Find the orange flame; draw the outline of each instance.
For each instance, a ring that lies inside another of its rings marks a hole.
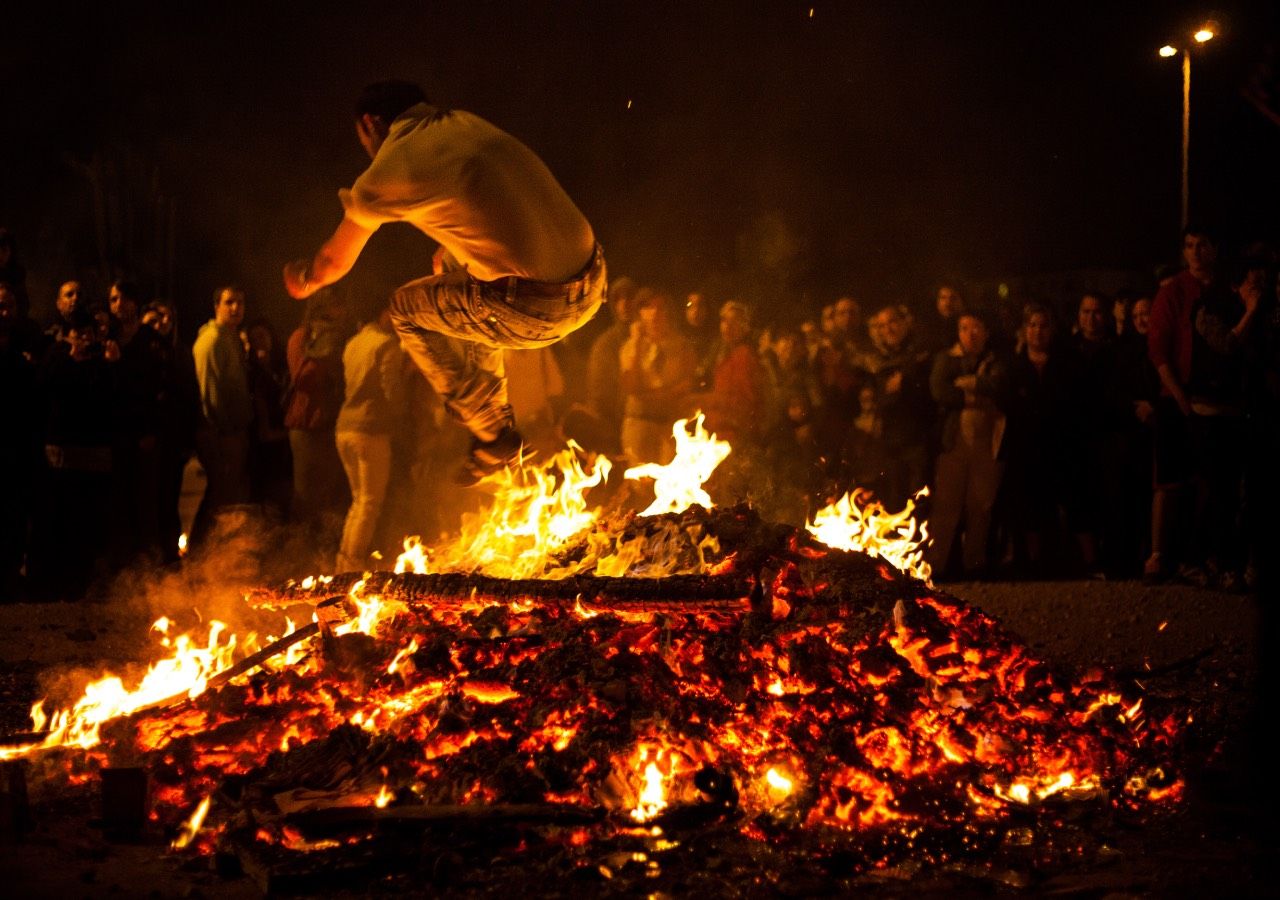
[[[676,454],[671,463],[664,465],[649,463],[628,469],[623,473],[626,479],[650,478],[654,480],[655,500],[639,515],[649,516],[667,513],[681,513],[695,503],[709,509],[714,505],[702,486],[731,451],[730,445],[707,432],[703,426],[705,416],[700,412],[695,416],[693,430],[688,429],[689,419],[681,419],[674,424],[672,432],[676,442]]]
[[[203,646],[196,644],[188,633],[169,639],[170,620],[161,617],[152,628],[162,635],[161,644],[172,650],[171,655],[152,664],[136,688],[128,689],[120,677],[112,675],[90,683],[79,700],[70,709],[62,709],[50,714],[45,712],[43,699],[36,702],[31,711],[33,731],[48,732],[41,741],[17,747],[0,748],[0,761],[22,756],[36,750],[65,746],[73,746],[88,749],[100,743],[100,728],[106,721],[129,715],[152,704],[185,694],[193,698],[204,692],[210,677],[233,663],[237,644],[236,636],[226,633],[226,624],[216,621],[210,623],[207,639]]]
[[[493,505],[480,513],[465,517],[458,537],[428,555],[416,538],[405,542],[406,551],[398,558],[395,571],[434,572],[480,572],[497,577],[546,577],[553,574],[546,571],[551,554],[598,520],[599,509],[589,510],[585,492],[605,481],[612,466],[607,457],[597,457],[590,469],[584,468],[579,447],[571,441],[569,448],[555,455],[545,467],[523,465],[506,469],[489,481],[497,487]]]
[[[856,489],[817,513],[806,529],[823,543],[837,549],[859,551],[884,560],[906,574],[931,584],[931,568],[923,557],[928,538],[927,523],[917,521],[912,515],[915,509],[915,500],[928,495],[928,488],[922,488],[899,513],[890,513],[865,490]]]

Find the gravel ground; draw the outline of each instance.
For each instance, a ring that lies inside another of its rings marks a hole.
[[[1138,830],[1117,842],[1116,862],[1096,871],[1037,885],[1035,892],[1072,896],[1275,896],[1266,871],[1274,857],[1275,843],[1257,837],[1257,811],[1268,806],[1274,786],[1249,780],[1263,731],[1253,730],[1255,701],[1270,694],[1262,688],[1270,619],[1258,598],[1223,594],[1176,585],[1149,587],[1136,582],[1025,582],[948,584],[944,589],[992,614],[1048,661],[1075,669],[1097,666],[1134,675],[1152,694],[1175,699],[1196,716],[1198,761],[1189,778],[1188,800],[1181,812],[1155,829]],[[184,866],[155,846],[111,846],[83,824],[90,814],[79,808],[36,808],[38,829],[23,845],[0,845],[0,883],[21,887],[18,896],[137,896],[144,884],[149,896],[253,896],[257,892],[247,880],[223,881],[202,866]],[[31,700],[60,681],[47,675],[53,671],[100,671],[135,663],[152,641],[146,633],[156,610],[137,604],[101,603],[0,606],[0,733],[24,729]]]

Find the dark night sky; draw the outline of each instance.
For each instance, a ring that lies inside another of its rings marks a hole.
[[[917,298],[940,276],[981,278],[1092,267],[1149,268],[1176,253],[1180,77],[1177,63],[1154,52],[1205,8],[1179,2],[1050,4],[789,2],[464,2],[309,4],[121,4],[68,12],[49,5],[11,30],[2,70],[7,137],[0,148],[0,222],[15,231],[31,274],[35,311],[47,309],[46,284],[87,270],[96,262],[91,192],[71,160],[132,159],[138,174],[121,179],[120,197],[140,199],[156,191],[176,199],[179,301],[203,317],[204,298],[218,280],[237,279],[283,324],[295,316],[277,282],[281,262],[312,249],[338,220],[337,194],[365,165],[352,131],[350,104],[364,82],[392,75],[418,80],[436,102],[477,111],[539,151],[593,223],[609,254],[611,271],[672,286],[824,300],[849,289],[872,299]],[[1280,130],[1240,98],[1239,86],[1278,30],[1272,4],[1242,1],[1216,8],[1225,33],[1196,58],[1193,105],[1193,207],[1213,215],[1236,237],[1275,236],[1280,188]],[[353,284],[367,292],[427,270],[429,245],[414,235],[383,229]],[[113,261],[152,279],[144,253]]]

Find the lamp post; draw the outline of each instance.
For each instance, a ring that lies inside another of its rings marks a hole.
[[[1177,47],[1167,44],[1161,47],[1158,52],[1161,57],[1170,58],[1182,52],[1182,133],[1181,146],[1180,217],[1181,227],[1185,228],[1189,221],[1189,165],[1190,119],[1191,51],[1192,43],[1188,43],[1180,51]],[[1193,44],[1203,44],[1214,38],[1215,33],[1212,27],[1204,26],[1190,36]]]

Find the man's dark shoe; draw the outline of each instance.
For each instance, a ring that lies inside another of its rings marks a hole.
[[[454,479],[455,483],[465,487],[472,486],[487,477],[513,465],[519,461],[523,444],[523,439],[519,432],[513,428],[507,428],[494,439],[486,442],[474,438],[468,456]]]

